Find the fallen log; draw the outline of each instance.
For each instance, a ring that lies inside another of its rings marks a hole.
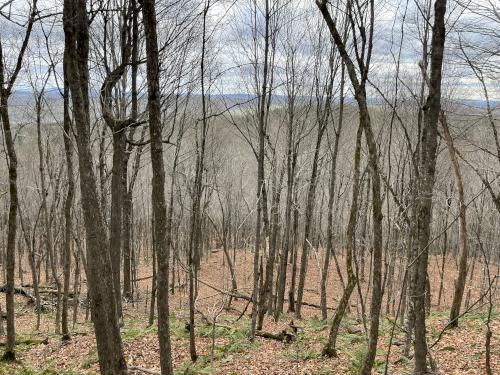
[[[14,287],[14,293],[16,294],[20,294],[34,301],[36,301],[36,298],[25,288],[21,286],[22,287]],[[7,288],[6,285],[0,287],[0,292],[5,293],[7,292]]]
[[[292,342],[296,340],[296,336],[295,335],[290,333],[285,330],[282,330],[281,332],[277,334],[269,332],[261,331],[256,331],[255,334],[256,336],[279,341],[284,343],[288,343]]]
[[[30,345],[37,345],[41,344],[46,345],[48,344],[48,338],[44,338],[46,339],[33,339],[17,340],[15,341],[15,345],[21,345],[19,344]],[[0,342],[0,347],[2,347],[6,345],[6,343],[4,342]]]
[[[30,303],[33,303],[36,307],[36,297],[32,294],[31,294],[29,290],[23,287],[14,287],[14,294],[17,294],[22,295],[28,299]],[[44,312],[45,312],[54,307],[51,303],[40,298],[40,307],[43,313]],[[5,293],[7,292],[7,288],[5,285],[0,287],[0,293]]]
[[[302,302],[303,307],[304,306],[311,307],[317,309],[321,309],[321,306],[317,304],[305,302]],[[334,310],[334,308],[332,307],[327,306],[326,309],[329,310]]]

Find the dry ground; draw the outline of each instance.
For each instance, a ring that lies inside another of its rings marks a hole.
[[[200,357],[196,366],[189,362],[188,335],[185,329],[187,318],[187,291],[184,287],[186,274],[178,270],[180,286],[171,297],[171,316],[173,363],[177,374],[347,374],[355,373],[363,358],[365,343],[359,298],[356,291],[351,300],[350,315],[344,320],[338,344],[339,358],[327,358],[320,356],[321,350],[328,337],[329,322],[321,322],[318,308],[304,307],[302,320],[294,323],[303,328],[294,343],[284,344],[274,340],[258,338],[252,343],[247,340],[250,307],[240,320],[236,320],[248,303],[243,300],[233,301],[232,309],[222,311],[218,318],[215,333],[215,350],[212,362],[211,347],[212,328],[200,314],[197,318],[197,347]],[[16,328],[20,341],[33,340],[18,346],[18,364],[0,364],[0,374],[98,374],[97,358],[91,322],[85,321],[85,310],[81,307],[72,341],[62,342],[54,332],[54,312],[43,313],[41,331],[35,332],[35,312],[23,296],[16,296]],[[484,374],[485,309],[474,309],[461,320],[459,328],[446,332],[431,352],[442,374]],[[155,326],[147,327],[148,307],[146,303],[150,288],[150,266],[145,264],[140,268],[138,278],[147,278],[139,282],[138,302],[125,304],[123,335],[126,357],[129,365],[159,371],[159,351]],[[200,277],[199,296],[196,307],[209,319],[215,307],[225,297],[205,284],[223,288],[229,288],[229,273],[223,262],[222,252],[218,251],[203,261]],[[454,260],[449,259],[446,266],[444,298],[439,309],[436,305],[439,285],[438,259],[432,258],[430,264],[432,283],[433,309],[428,321],[428,341],[432,343],[446,324],[456,268]],[[396,326],[389,362],[388,374],[409,374],[412,367],[411,360],[401,356],[404,333]],[[241,250],[236,267],[239,292],[249,296],[252,283],[252,253]],[[380,343],[374,373],[384,373],[384,365],[394,320],[392,314],[381,319]],[[319,260],[312,256],[309,263],[304,301],[319,305]],[[492,364],[494,374],[500,374],[500,317],[497,309],[493,316]],[[332,261],[333,277],[329,280],[328,297],[329,305],[335,308],[342,289]],[[286,314],[276,324],[271,317],[266,318],[264,330],[277,333],[288,326],[294,315]],[[478,263],[473,285],[480,285],[481,279]],[[476,300],[481,291],[474,287],[471,300]],[[398,301],[400,291],[396,288],[394,295]],[[4,294],[0,294],[1,302],[5,307]],[[368,286],[364,283],[362,289],[364,295]],[[38,342],[48,337],[48,344]],[[343,269],[343,258],[338,258]],[[354,328],[360,332],[351,334]]]

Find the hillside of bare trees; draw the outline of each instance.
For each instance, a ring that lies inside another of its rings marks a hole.
[[[500,16],[500,4],[490,0],[29,0],[0,0],[0,121],[2,128],[0,174],[0,374],[26,375],[77,374],[278,374],[500,374]]]

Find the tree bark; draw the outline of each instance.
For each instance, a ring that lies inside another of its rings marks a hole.
[[[305,281],[308,259],[309,246],[313,238],[309,238],[311,233],[312,218],[315,205],[316,191],[318,172],[318,166],[319,154],[323,135],[326,128],[326,120],[325,123],[319,123],[314,155],[306,205],[304,231],[304,238],[301,255],[301,264],[299,274],[299,281],[297,289],[297,296],[295,312],[295,316],[300,319],[301,317],[301,311],[303,295],[305,285]]]
[[[66,70],[72,100],[75,125],[77,132],[76,140],[78,151],[82,208],[85,223],[88,258],[87,275],[89,291],[91,299],[91,312],[95,330],[100,369],[103,374],[118,375],[126,374],[127,370],[117,318],[115,293],[110,255],[107,246],[108,242],[99,200],[97,185],[92,158],[90,139],[89,93],[88,85],[89,81],[88,59],[89,55],[89,39],[88,20],[85,0],[64,0],[63,20],[65,39]]]
[[[354,157],[354,167],[351,205],[346,234],[346,259],[347,283],[336,311],[333,320],[330,330],[328,342],[323,349],[323,354],[332,357],[337,356],[336,347],[336,342],[341,322],[345,314],[346,309],[348,305],[350,297],[355,287],[357,280],[353,270],[353,253],[355,245],[355,234],[358,212],[358,202],[360,186],[361,141],[363,129],[360,123],[357,131],[355,152]]]
[[[6,70],[4,64],[4,58],[2,41],[0,39],[0,117],[2,121],[2,127],[7,156],[9,184],[9,205],[7,239],[5,268],[6,270],[6,281],[7,291],[6,296],[7,330],[6,350],[3,356],[3,360],[15,360],[15,349],[14,294],[15,260],[18,204],[17,173],[17,156],[10,121],[8,102],[13,87],[22,66],[23,60],[28,44],[37,12],[37,0],[33,0],[31,4],[30,15],[26,26],[26,30],[21,47],[18,54],[16,64],[9,78],[6,75]]]
[[[432,201],[437,155],[437,128],[439,115],[441,108],[441,83],[445,36],[445,19],[447,0],[436,0],[434,6],[434,20],[431,50],[432,50],[428,94],[426,102],[423,109],[424,113],[421,141],[421,154],[417,186],[416,211],[416,229],[417,235],[414,244],[415,248],[414,253],[416,264],[416,270],[414,283],[413,300],[415,319],[415,333],[414,348],[415,366],[414,371],[415,375],[423,375],[427,372],[426,314],[425,307],[428,258],[428,246],[430,235],[430,226],[432,215]]]
[[[159,79],[159,55],[158,50],[156,13],[154,0],[142,0],[143,21],[146,43],[146,61],[148,96],[149,125],[151,144],[152,182],[152,200],[154,219],[155,248],[157,252],[158,268],[158,335],[160,347],[160,362],[162,374],[169,375],[173,373],[171,351],[169,320],[169,296],[168,292],[169,270],[169,254],[170,250],[166,234],[165,172],[163,154],[161,118],[161,103]]]
[[[333,147],[330,171],[329,197],[328,200],[327,227],[327,244],[325,254],[323,267],[321,275],[320,288],[320,301],[322,317],[323,321],[327,319],[327,287],[328,273],[330,261],[330,256],[333,252],[333,207],[335,198],[335,194],[337,169],[337,159],[339,147],[339,142],[343,124],[344,100],[345,68],[343,63],[342,65],[340,89],[340,98],[339,107],[338,126],[335,130],[335,139]]]
[[[264,161],[265,153],[266,119],[266,99],[268,92],[269,53],[270,45],[270,11],[269,0],[265,0],[265,9],[264,13],[265,22],[264,45],[263,70],[262,85],[258,103],[258,143],[257,168],[257,218],[255,242],[254,254],[253,277],[253,295],[251,319],[251,325],[250,336],[252,341],[255,337],[258,311],[259,285],[259,277],[263,277],[259,271],[259,262],[261,262],[260,251],[261,242],[262,220],[264,221],[264,226],[267,230],[267,198],[265,183]],[[265,237],[269,233],[265,230]]]
[[[64,207],[65,228],[64,239],[64,250],[63,254],[64,268],[62,311],[62,331],[63,339],[69,339],[68,318],[68,312],[69,306],[68,301],[68,297],[70,285],[71,267],[71,256],[72,230],[72,207],[74,199],[74,194],[75,188],[73,166],[73,145],[71,142],[71,132],[72,134],[69,101],[69,89],[66,75],[64,81],[64,107],[63,130],[64,144],[68,185]],[[75,296],[78,291],[74,290]]]
[[[443,129],[443,134],[446,142],[455,177],[455,184],[458,196],[459,210],[459,235],[460,257],[459,262],[458,277],[455,283],[455,289],[450,314],[450,324],[453,328],[458,326],[458,320],[464,292],[467,275],[468,247],[466,216],[466,205],[462,180],[462,177],[452,138],[448,127],[446,115],[441,111],[440,121]]]

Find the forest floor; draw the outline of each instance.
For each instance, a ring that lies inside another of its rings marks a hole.
[[[355,291],[351,299],[349,315],[343,320],[337,346],[338,358],[321,357],[321,350],[327,340],[331,321],[322,321],[320,311],[314,307],[303,307],[302,320],[296,320],[292,313],[284,314],[278,322],[267,316],[262,330],[276,334],[285,329],[289,330],[291,321],[300,328],[295,340],[289,343],[258,337],[253,343],[248,340],[251,306],[242,314],[248,302],[242,299],[233,301],[229,310],[223,309],[217,319],[213,354],[212,341],[213,327],[209,322],[220,304],[227,301],[227,297],[207,285],[229,290],[229,272],[224,264],[222,251],[218,251],[203,260],[199,278],[199,291],[196,307],[202,314],[197,314],[196,336],[199,359],[194,365],[189,358],[189,335],[185,325],[188,320],[187,290],[184,273],[179,269],[175,275],[177,285],[171,299],[171,334],[173,362],[176,374],[319,374],[355,374],[363,362],[366,345],[359,292]],[[17,363],[0,363],[0,374],[24,375],[79,374],[95,374],[99,372],[92,323],[85,319],[85,307],[81,305],[71,340],[63,342],[54,332],[55,311],[51,311],[41,314],[41,330],[36,331],[36,314],[33,306],[24,296],[16,295]],[[446,325],[456,269],[456,262],[450,257],[446,263],[441,305],[437,308],[437,298],[439,287],[439,258],[433,256],[430,263],[432,309],[427,321],[429,345],[441,338],[430,350],[441,374],[459,375],[485,374],[485,332],[486,308],[479,303],[460,319],[459,327],[440,334]],[[138,271],[138,292],[136,301],[124,304],[124,321],[122,336],[128,365],[159,372],[159,351],[155,325],[148,327],[150,278],[152,268],[145,263]],[[380,336],[374,374],[384,372],[389,343],[393,335],[387,374],[410,374],[412,367],[411,352],[408,358],[403,356],[404,331],[395,321],[392,305],[397,309],[401,289],[396,281],[389,305],[389,313],[381,317]],[[235,266],[239,293],[250,296],[252,281],[252,253],[241,251]],[[319,304],[319,257],[311,257],[303,301],[312,304]],[[497,305],[493,313],[491,327],[493,334],[491,346],[491,359],[493,374],[500,374],[500,310]],[[328,296],[329,306],[335,307],[342,292],[341,283],[332,260],[331,270],[335,274],[329,279]],[[369,311],[367,283],[362,283],[360,289],[364,299],[365,310]],[[476,270],[472,285],[481,285],[481,272]],[[479,290],[471,289],[471,305],[481,295]],[[0,302],[5,307],[5,294],[1,293]],[[139,370],[131,370],[129,374],[146,374]],[[343,269],[343,257],[337,259]],[[395,279],[400,274],[396,266]],[[383,304],[385,313],[387,303],[386,299]],[[329,318],[334,314],[329,309]]]

